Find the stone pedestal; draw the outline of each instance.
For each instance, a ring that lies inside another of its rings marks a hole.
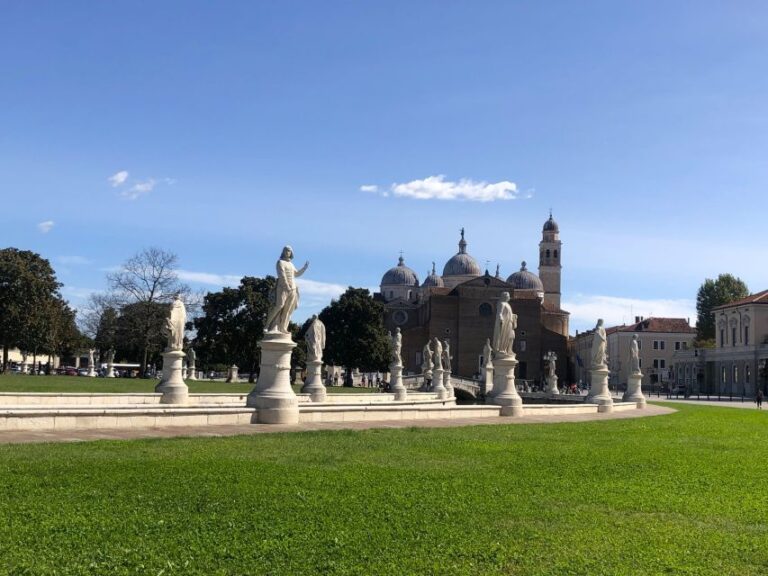
[[[162,353],[163,357],[162,379],[156,387],[154,391],[162,394],[161,403],[166,404],[186,404],[188,400],[188,388],[182,377],[182,364],[185,353],[182,351],[170,351]]]
[[[628,376],[628,386],[622,398],[622,402],[636,402],[639,408],[645,407],[646,403],[646,399],[642,392],[641,386],[643,377],[642,373],[634,373]]]
[[[390,366],[390,391],[394,393],[395,401],[404,401],[407,397],[407,390],[402,381],[402,373],[403,367],[401,363],[392,363]]]
[[[96,377],[96,375],[97,375],[95,370],[94,365],[90,364],[92,365],[88,365],[88,369],[87,376],[90,377]]]
[[[112,363],[111,362],[107,364],[106,373],[106,377],[109,378],[114,378],[114,368]],[[181,364],[180,367],[181,369]]]
[[[481,392],[483,396],[488,397],[492,396],[494,391],[493,381],[494,377],[494,366],[490,363],[485,366],[484,373],[484,379],[481,385]]]
[[[590,376],[591,385],[589,393],[585,400],[586,403],[593,403],[598,404],[598,412],[611,412],[613,409],[613,400],[608,387],[609,369],[605,366],[598,366],[591,369]]]
[[[547,386],[546,389],[546,393],[550,395],[559,395],[559,390],[557,384],[557,375],[550,375],[546,377],[546,382]]]
[[[256,385],[247,398],[247,405],[257,408],[257,422],[275,424],[296,424],[299,420],[298,400],[291,386],[290,379],[290,367],[291,353],[296,344],[291,339],[290,335],[277,332],[265,333],[259,345],[261,353],[260,375]]]
[[[444,370],[443,380],[443,384],[446,391],[447,398],[454,398],[455,395],[451,379],[451,372],[447,370]]]
[[[313,403],[320,403],[325,402],[327,392],[322,380],[322,360],[313,360],[307,362],[307,376],[301,390],[302,393],[310,394]]]
[[[188,377],[188,368],[185,366],[183,366],[182,369],[182,379],[186,380]]]
[[[494,377],[493,396],[486,399],[486,403],[502,406],[501,416],[523,416],[523,403],[515,385],[515,370],[518,363],[514,354],[508,355],[498,355],[494,360]]]
[[[195,363],[191,363],[191,364],[188,369],[188,379],[192,381],[196,381],[198,379],[197,376],[196,368]]]
[[[447,398],[447,391],[444,386],[443,381],[443,377],[444,369],[433,369],[433,383],[432,392],[436,394],[438,399],[443,399]]]
[[[228,375],[227,382],[232,382],[236,383],[239,382],[239,367],[233,364],[229,369],[229,373]]]

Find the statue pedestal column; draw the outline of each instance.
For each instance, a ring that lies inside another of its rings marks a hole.
[[[257,422],[273,424],[296,424],[299,420],[298,400],[290,384],[290,365],[291,353],[296,344],[291,339],[290,334],[273,332],[265,334],[259,345],[261,352],[260,375],[256,385],[247,398],[247,405],[257,408]]]
[[[605,366],[594,366],[590,372],[590,379],[591,385],[590,390],[585,402],[598,404],[598,412],[612,412],[613,408],[613,401],[608,386],[609,369]]]
[[[559,390],[557,384],[557,375],[549,375],[546,379],[547,386],[546,393],[550,395],[559,395]]]
[[[447,391],[443,383],[443,369],[433,369],[433,383],[432,392],[436,394],[437,398],[442,400],[447,398]]]
[[[325,402],[327,393],[322,381],[322,360],[312,360],[307,362],[307,376],[304,384],[301,389],[301,393],[305,393],[310,394],[312,403],[320,403]]]
[[[188,388],[182,377],[182,365],[185,354],[183,351],[168,351],[163,353],[163,359],[162,378],[159,384],[155,387],[155,392],[163,394],[160,401],[163,404],[186,404],[188,400]]]
[[[629,375],[627,389],[622,398],[622,402],[636,402],[639,409],[646,407],[646,399],[642,392],[641,386],[643,377],[642,373],[634,373]]]
[[[107,365],[106,371],[106,375],[104,375],[108,378],[114,378],[114,369],[113,365],[110,361]],[[180,368],[181,370],[181,366],[180,364]]]
[[[191,381],[195,381],[197,380],[196,369],[195,363],[193,362],[188,368],[188,379]]]
[[[443,379],[443,384],[446,391],[446,398],[454,398],[455,395],[451,379],[451,372],[448,370],[444,370]]]
[[[494,376],[493,396],[486,399],[486,403],[502,406],[501,416],[523,416],[523,403],[515,385],[515,369],[518,363],[514,354],[505,355],[497,354],[494,363],[494,368],[493,372]]]
[[[89,365],[88,368],[87,376],[90,377],[96,377],[96,373],[93,365]]]
[[[484,373],[485,372],[483,381],[481,385],[481,394],[487,398],[493,395],[494,389],[493,383],[494,375],[494,366],[489,362],[484,369]]]
[[[395,396],[395,401],[404,401],[407,397],[407,390],[402,381],[402,373],[403,367],[400,362],[395,363],[393,362],[390,366],[390,390]]]

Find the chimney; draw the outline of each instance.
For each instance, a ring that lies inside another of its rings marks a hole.
[[[635,316],[635,324],[639,323],[641,321],[641,317],[639,316]]]

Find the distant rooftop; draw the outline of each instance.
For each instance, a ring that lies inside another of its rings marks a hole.
[[[712,308],[715,310],[739,306],[747,304],[768,304],[768,290],[764,290],[764,291],[756,293],[739,300],[723,305]]]

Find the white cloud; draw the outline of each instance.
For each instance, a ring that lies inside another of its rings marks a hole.
[[[179,279],[187,282],[215,286],[234,286],[238,285],[242,276],[236,275],[226,275],[203,272],[198,272],[183,270],[176,270]]]
[[[332,298],[337,298],[346,291],[347,287],[342,285],[298,278],[296,282],[299,288],[300,293],[302,297],[306,296],[308,299],[325,300],[329,303]]]
[[[157,183],[155,179],[151,178],[142,182],[138,182],[134,184],[129,188],[120,192],[120,196],[128,200],[135,200],[142,196],[150,193],[155,187]]]
[[[73,256],[60,256],[56,257],[57,263],[67,266],[74,265],[86,265],[91,263],[91,261],[84,257],[75,255]]]
[[[389,190],[380,192],[384,196],[391,194],[402,197],[424,200],[458,200],[484,202],[490,202],[498,200],[513,200],[519,198],[529,198],[533,195],[529,191],[522,195],[517,186],[514,182],[504,181],[493,183],[468,179],[462,179],[457,182],[446,180],[445,175],[438,175],[403,183],[395,183],[390,186]],[[378,192],[378,187],[374,185],[366,185],[359,187],[362,192]]]
[[[125,183],[129,175],[128,171],[123,170],[116,173],[108,178],[108,180],[113,187],[118,187]]]
[[[51,220],[41,222],[36,225],[38,229],[41,233],[46,234],[54,227],[55,223],[55,222]]]
[[[563,302],[562,307],[571,313],[570,322],[571,333],[577,330],[581,331],[594,328],[598,318],[603,318],[607,327],[611,326],[634,323],[634,316],[688,318],[695,323],[696,311],[695,301],[687,299],[640,299],[598,295],[585,295],[577,294],[573,299]]]

